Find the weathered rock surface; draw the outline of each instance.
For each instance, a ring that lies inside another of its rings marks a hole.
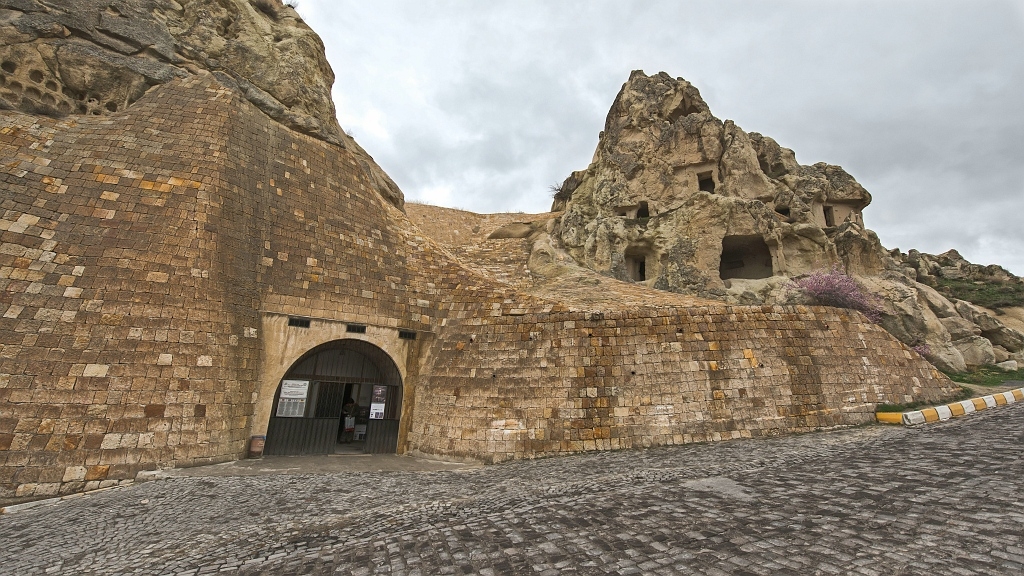
[[[939,321],[948,332],[951,339],[956,340],[974,336],[981,336],[981,330],[976,325],[961,317],[955,316],[956,317],[940,318]]]
[[[964,258],[954,249],[938,255],[931,255],[914,250],[910,250],[907,255],[895,250],[890,253],[901,262],[911,276],[915,276],[919,281],[927,283],[936,278],[963,280],[975,282],[1016,284],[1024,283],[1022,280],[1000,266],[996,265],[980,265],[971,263]]]
[[[584,265],[620,279],[641,281],[656,288],[724,298],[732,280],[768,279],[776,275],[796,276],[841,260],[852,272],[876,274],[899,266],[881,247],[876,236],[864,228],[859,211],[870,202],[870,195],[840,167],[823,164],[800,166],[792,151],[759,134],[747,134],[732,122],[716,119],[691,83],[662,74],[653,76],[634,71],[613,104],[591,167],[568,178],[557,195],[553,210],[565,210],[556,234],[568,251]],[[636,265],[642,260],[642,275]]]
[[[883,326],[907,345],[916,347],[941,369],[955,371],[997,362],[1000,348],[1009,355],[1024,350],[1024,333],[999,321],[994,314],[940,292],[932,280],[938,277],[1013,284],[1022,281],[998,266],[976,266],[952,251],[939,256],[886,250],[873,232],[864,226],[862,211],[872,201],[869,193],[840,167],[822,163],[806,166],[799,164],[793,151],[760,134],[743,132],[733,121],[716,119],[694,85],[663,73],[651,76],[634,70],[612,105],[591,166],[569,176],[556,193],[552,210],[563,212],[552,228],[553,243],[580,264],[605,275],[659,289],[746,304],[802,304],[802,296],[788,280],[838,265],[880,299]]]
[[[1008,360],[1008,361],[996,363],[996,367],[997,367],[1005,371],[1009,371],[1010,372],[1018,370],[1019,368],[1018,362],[1014,360]]]
[[[323,369],[323,374],[364,374],[362,392],[374,382],[388,386],[389,429],[380,451],[492,462],[549,455],[767,436],[872,422],[877,403],[940,402],[956,393],[955,385],[883,330],[844,310],[805,306],[731,306],[600,276],[549,244],[555,214],[485,218],[452,210],[450,222],[432,217],[428,231],[451,241],[443,248],[380,196],[366,155],[295,131],[258,108],[275,105],[248,87],[256,76],[238,68],[167,63],[160,57],[119,53],[95,36],[84,45],[99,58],[128,58],[184,72],[130,102],[134,70],[127,64],[106,69],[86,63],[74,73],[97,74],[83,85],[129,90],[115,112],[51,118],[12,109],[0,113],[0,504],[125,484],[144,470],[221,462],[287,442],[291,425],[277,421],[282,378]],[[132,9],[203,10],[203,4],[114,2],[79,4],[75,15],[89,26]],[[310,387],[304,430],[341,419],[337,389]],[[61,13],[61,6],[25,1],[2,13],[9,20]],[[2,60],[13,75],[30,65],[28,81],[49,81],[26,60]],[[332,452],[332,435],[323,444],[269,452]],[[249,6],[230,0],[205,0],[209,12]],[[37,37],[19,48],[45,53],[48,44]],[[152,38],[170,21],[153,16]],[[316,360],[326,351],[333,359],[327,367]]]
[[[963,339],[957,340],[953,342],[954,346],[960,351],[968,368],[975,368],[980,366],[991,365],[995,363],[996,359],[993,347],[990,341],[980,336],[970,336]]]
[[[0,107],[59,117],[74,114],[105,115],[126,109],[154,86],[204,71],[213,72],[221,83],[233,88],[270,117],[291,128],[355,151],[382,196],[401,209],[404,199],[398,187],[338,125],[330,91],[335,77],[324,55],[323,43],[291,7],[278,0],[0,0]]]

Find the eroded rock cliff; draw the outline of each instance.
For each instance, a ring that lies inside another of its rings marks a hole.
[[[934,258],[914,252],[907,256],[885,250],[875,233],[865,227],[862,214],[872,196],[842,167],[821,163],[808,166],[799,164],[793,151],[760,134],[745,132],[732,121],[716,119],[694,85],[664,73],[651,76],[635,70],[614,100],[590,167],[569,176],[557,191],[552,210],[563,211],[552,231],[555,239],[579,264],[609,276],[659,289],[746,304],[798,302],[802,297],[789,280],[838,265],[881,299],[882,325],[903,342],[922,350],[940,368],[953,371],[1010,360],[1024,361],[1024,335],[999,321],[996,314],[936,290],[929,278],[986,274],[989,280],[1012,282],[1014,277],[1004,270],[957,261],[948,254]]]
[[[59,117],[76,114],[107,115],[128,108],[150,89],[175,78],[210,72],[223,84],[233,88],[270,117],[291,128],[355,151],[380,194],[400,208],[405,200],[399,188],[338,125],[330,92],[335,76],[326,59],[321,39],[307,26],[293,8],[277,0],[0,0],[0,107]]]

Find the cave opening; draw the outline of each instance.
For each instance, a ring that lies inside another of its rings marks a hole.
[[[648,280],[649,276],[649,260],[653,255],[650,248],[646,246],[632,246],[626,249],[624,256],[626,274],[629,280],[636,282],[644,282]]]
[[[634,255],[632,256],[626,256],[625,260],[626,262],[627,273],[630,279],[635,282],[644,282],[646,279],[646,257],[642,255]]]
[[[824,218],[826,227],[830,227],[835,226],[835,215],[834,208],[826,204],[823,208]]]
[[[714,193],[715,189],[715,183],[712,171],[697,173],[699,191]]]
[[[700,112],[699,108],[688,100],[684,98],[669,114],[667,119],[673,125],[678,119]]]
[[[771,277],[773,273],[771,252],[763,238],[756,235],[737,235],[724,237],[722,243],[722,251],[720,263],[720,278],[723,280],[736,278],[741,279],[759,279]]]

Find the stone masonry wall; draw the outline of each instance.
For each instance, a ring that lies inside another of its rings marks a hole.
[[[260,318],[268,314],[289,314],[431,333],[407,372],[406,448],[435,455],[496,461],[552,453],[686,442],[864,422],[874,402],[937,398],[951,391],[949,381],[878,328],[834,310],[664,306],[597,312],[574,311],[561,302],[530,296],[463,266],[378,195],[359,156],[276,123],[207,74],[159,85],[130,107],[105,117],[46,118],[0,111],[0,500],[47,496],[110,485],[157,466],[184,466],[240,458],[252,431],[266,424],[252,421],[262,372]]]
[[[511,291],[468,273],[410,227],[401,212],[374,192],[360,157],[277,124],[208,75],[163,84],[126,110],[101,118],[83,117],[61,120],[0,111],[2,202],[0,272],[0,499],[38,497],[100,487],[133,478],[138,471],[163,466],[185,466],[240,458],[245,452],[259,387],[261,312],[329,318],[425,332],[441,323],[446,309],[438,302],[458,285],[479,294],[475,306],[508,300]]]
[[[253,299],[241,300],[224,269],[225,257],[241,249],[242,233],[220,238],[209,228],[219,209],[214,192],[224,187],[220,153],[229,109],[212,103],[230,100],[227,90],[210,88],[193,92],[159,91],[132,109],[109,118],[54,120],[11,112],[0,115],[3,159],[0,264],[0,497],[35,497],[99,487],[134,477],[139,470],[172,463],[191,464],[238,458],[247,436],[257,348],[243,326],[257,326]]]
[[[880,328],[847,311],[816,307],[721,307],[642,309],[599,314],[583,312],[513,315],[463,321],[434,343],[430,375],[421,383],[410,449],[427,453],[496,461],[578,451],[644,447],[767,435],[873,422],[875,404],[882,402],[935,401],[953,394],[956,386]]]

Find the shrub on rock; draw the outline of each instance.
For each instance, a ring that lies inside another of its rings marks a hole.
[[[813,300],[815,304],[855,310],[860,312],[873,322],[878,323],[881,318],[881,311],[877,297],[869,293],[852,277],[847,275],[838,265],[827,271],[818,271],[798,279],[794,283],[797,288]]]

